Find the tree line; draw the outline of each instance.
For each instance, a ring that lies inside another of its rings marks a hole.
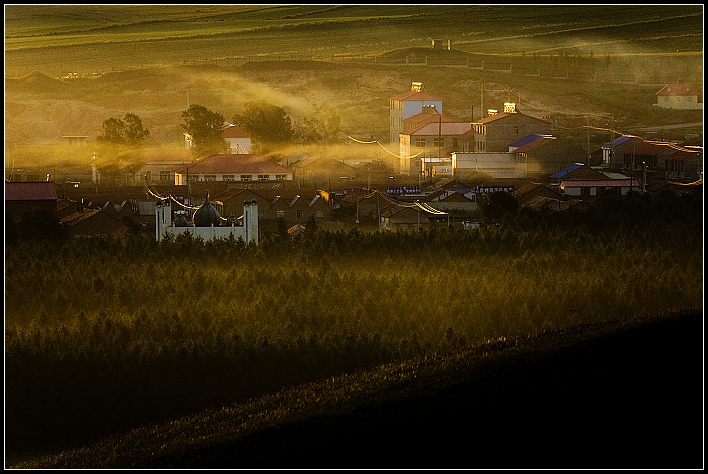
[[[287,144],[307,144],[320,143],[324,144],[336,142],[340,131],[340,117],[332,107],[326,104],[314,104],[312,114],[299,120],[293,120],[284,108],[265,101],[253,101],[245,104],[243,112],[232,115],[231,123],[240,126],[250,134],[252,141],[252,153],[266,155]],[[127,113],[123,118],[110,117],[103,122],[103,133],[97,137],[97,155],[94,163],[104,175],[117,176],[123,172],[136,172],[145,164],[144,149],[150,138],[150,131],[143,126],[142,120],[137,114]],[[223,130],[226,120],[223,115],[199,104],[193,104],[181,113],[181,129],[191,136],[192,144],[191,150],[194,158],[213,154],[228,153],[229,143],[223,138]]]

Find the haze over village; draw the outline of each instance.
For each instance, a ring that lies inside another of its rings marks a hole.
[[[703,467],[703,209],[703,5],[447,5],[5,5],[5,467],[24,469],[371,469],[693,469]]]
[[[223,153],[195,154],[192,134],[184,130],[181,149],[147,149],[136,164],[111,163],[103,170],[94,150],[95,136],[66,135],[60,138],[77,155],[89,156],[82,170],[72,175],[52,167],[30,169],[10,168],[7,179],[19,192],[56,193],[56,212],[76,237],[95,235],[119,235],[133,228],[159,235],[180,222],[179,233],[197,225],[193,214],[204,203],[207,191],[215,219],[204,226],[226,226],[228,219],[243,226],[244,201],[259,203],[257,219],[268,231],[284,220],[292,235],[302,231],[309,221],[325,228],[343,228],[351,225],[389,230],[420,228],[436,222],[476,227],[481,219],[480,206],[491,193],[502,191],[510,194],[523,205],[562,209],[607,192],[625,195],[629,192],[649,193],[672,187],[699,186],[702,182],[702,146],[699,140],[653,140],[616,130],[613,115],[584,115],[564,119],[587,133],[586,144],[553,135],[559,124],[550,116],[524,114],[522,103],[494,101],[477,120],[459,120],[444,114],[444,92],[430,93],[422,82],[412,82],[408,89],[391,95],[388,102],[390,128],[387,140],[351,136],[339,128],[340,117],[330,108],[328,136],[309,144],[268,147],[252,137],[247,127],[223,121],[221,133]],[[667,109],[702,109],[698,93],[687,84],[667,84],[656,91],[656,107]],[[171,213],[160,224],[155,207],[157,201],[169,204]],[[431,48],[451,47],[451,43],[433,40]],[[291,124],[284,109],[262,102],[278,112]],[[480,84],[480,104],[484,104],[484,83]],[[44,184],[30,185],[43,175],[47,176]],[[507,90],[507,97],[522,96]],[[114,219],[100,219],[100,212]],[[232,232],[224,228],[223,237]]]

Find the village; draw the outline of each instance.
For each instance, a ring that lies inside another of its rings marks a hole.
[[[118,182],[107,180],[94,162],[83,180],[58,182],[47,172],[43,180],[39,171],[10,170],[6,175],[6,214],[18,223],[26,212],[42,208],[58,218],[70,237],[121,237],[133,232],[150,234],[160,241],[166,234],[189,232],[205,239],[229,237],[258,243],[258,236],[285,227],[291,237],[305,231],[308,225],[324,229],[358,228],[389,231],[419,229],[438,224],[476,227],[480,220],[480,206],[493,192],[508,192],[523,206],[561,210],[604,194],[657,193],[664,189],[683,190],[702,186],[703,168],[702,142],[649,140],[607,127],[606,141],[583,148],[555,137],[553,121],[525,114],[516,102],[507,102],[486,110],[480,119],[465,122],[443,114],[443,97],[427,92],[422,82],[411,82],[410,89],[389,98],[389,143],[347,136],[348,145],[361,148],[361,157],[354,161],[331,159],[325,149],[310,148],[279,162],[251,153],[253,144],[248,131],[237,125],[225,122],[222,133],[230,152],[192,159],[190,134],[184,133],[184,148],[173,153],[152,153],[139,171],[122,173]],[[656,92],[656,106],[668,109],[702,109],[698,94],[686,84],[669,84]],[[88,137],[67,136],[62,139],[87,151]]]

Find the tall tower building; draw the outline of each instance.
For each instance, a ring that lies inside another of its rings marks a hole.
[[[432,111],[439,114],[443,114],[442,105],[442,98],[429,94],[424,91],[422,83],[418,82],[413,82],[409,91],[390,98],[390,127],[389,144],[398,146],[399,142],[399,134],[404,130],[403,125],[403,121],[410,117],[421,113],[425,110]]]

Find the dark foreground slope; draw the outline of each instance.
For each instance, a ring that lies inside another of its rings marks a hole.
[[[86,448],[15,467],[50,468],[442,468],[703,468],[703,318],[702,311],[612,324],[596,325],[516,339],[501,340],[443,356],[406,362],[288,390],[241,405],[211,411],[111,438]]]

